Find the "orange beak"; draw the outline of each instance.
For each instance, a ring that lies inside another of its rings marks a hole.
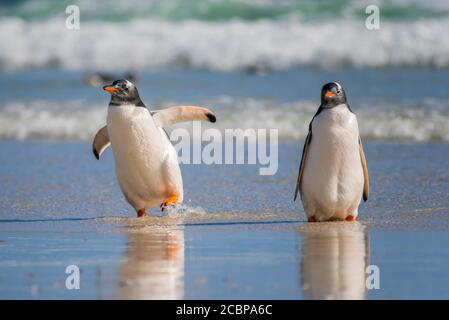
[[[330,91],[326,91],[325,93],[325,97],[332,97],[336,95],[334,93]]]
[[[119,90],[113,86],[109,85],[105,86],[104,85],[103,90],[104,90],[108,92],[112,92],[117,91]]]

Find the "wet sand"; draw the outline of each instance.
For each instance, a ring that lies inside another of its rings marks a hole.
[[[362,299],[449,298],[447,268],[449,264],[449,192],[448,145],[443,143],[365,142],[365,149],[371,177],[371,194],[369,202],[361,205],[359,223],[339,223],[307,224],[301,204],[292,202],[301,142],[282,142],[279,147],[280,160],[278,173],[274,176],[258,176],[258,166],[248,165],[211,166],[201,165],[182,165],[185,189],[185,207],[164,217],[155,207],[148,218],[136,219],[132,208],[125,202],[116,183],[111,152],[107,151],[102,161],[96,161],[90,153],[90,143],[63,141],[0,141],[0,174],[2,186],[0,196],[0,298],[101,299],[111,298],[130,299],[238,299],[243,298],[288,299],[330,299],[339,298]],[[67,290],[65,268],[72,263],[81,268],[81,290]],[[366,269],[370,265],[377,265],[380,271],[380,289],[367,289],[365,285]]]

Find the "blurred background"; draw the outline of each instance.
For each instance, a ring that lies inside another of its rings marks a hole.
[[[20,0],[0,2],[0,138],[27,139],[32,138],[89,140],[105,121],[106,108],[109,97],[101,91],[100,83],[124,77],[136,82],[145,103],[152,109],[180,103],[199,104],[211,107],[217,112],[219,128],[278,128],[281,139],[303,139],[307,132],[307,125],[318,106],[321,86],[328,81],[339,81],[346,90],[350,104],[358,116],[363,137],[376,140],[449,141],[449,91],[445,85],[449,80],[449,36],[444,30],[449,30],[449,2],[408,0],[359,1],[353,0],[320,1],[312,0],[221,0],[81,1]],[[365,8],[372,3],[380,7],[380,30],[367,30]],[[80,30],[67,30],[65,9],[69,5],[77,5],[80,10]]]

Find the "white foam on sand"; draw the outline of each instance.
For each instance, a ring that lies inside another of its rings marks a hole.
[[[196,215],[202,216],[206,214],[206,211],[201,207],[191,207],[185,204],[178,204],[176,205],[167,207],[164,211],[168,217],[173,218],[184,218],[191,215]]]

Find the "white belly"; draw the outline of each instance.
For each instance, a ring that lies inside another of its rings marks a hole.
[[[108,132],[113,152],[117,177],[123,194],[130,204],[137,210],[154,206],[159,204],[166,198],[176,194],[181,202],[183,195],[182,180],[176,152],[163,130],[156,126],[149,112],[145,107],[126,106],[111,106],[108,110],[107,122]]]
[[[364,179],[359,150],[359,131],[356,116],[348,110],[345,106],[341,105],[330,109],[323,110],[314,120],[312,124],[312,139],[309,147],[307,160],[304,169],[301,198],[306,212],[308,216],[315,216],[318,221],[333,219],[344,219],[349,215],[357,216],[357,209],[362,197]]]

